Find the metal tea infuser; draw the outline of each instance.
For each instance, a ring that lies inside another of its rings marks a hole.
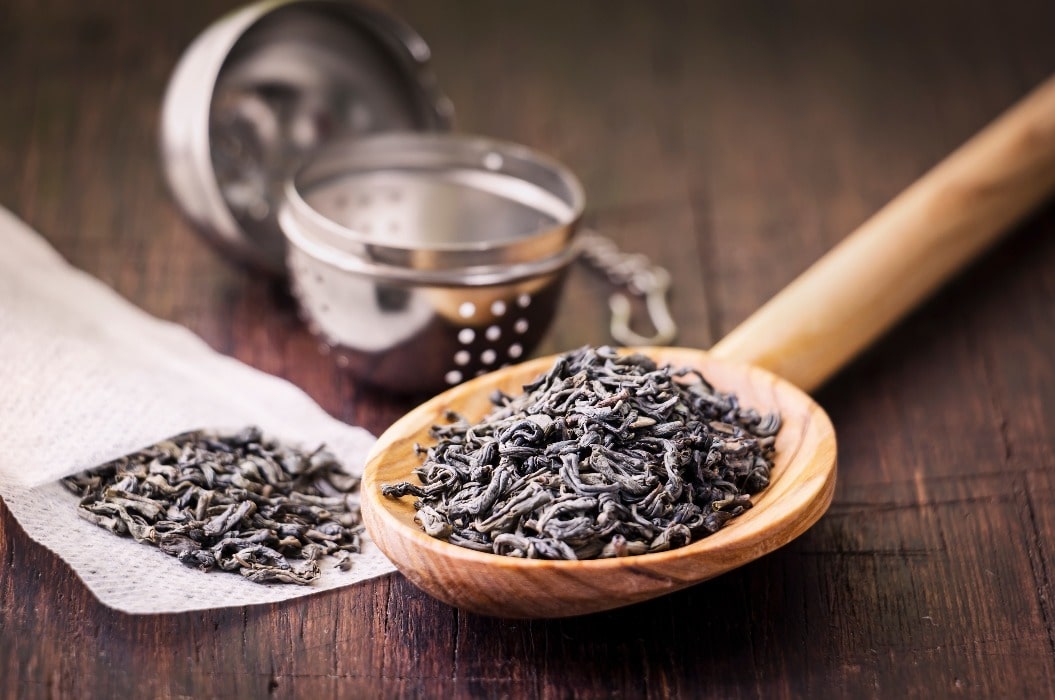
[[[578,230],[586,200],[577,177],[563,165],[522,145],[449,132],[452,107],[436,86],[427,45],[412,29],[387,14],[363,4],[322,0],[254,3],[218,21],[199,36],[181,59],[168,86],[162,116],[162,150],[166,176],[178,204],[220,249],[234,258],[271,274],[287,273],[302,318],[337,364],[373,385],[401,392],[438,390],[529,355],[551,323],[568,267],[580,254],[612,282],[643,298],[657,334],[647,338],[630,330],[630,302],[622,294],[611,297],[613,337],[622,344],[667,344],[677,331],[665,304],[670,275],[640,255],[627,255],[597,233]]]

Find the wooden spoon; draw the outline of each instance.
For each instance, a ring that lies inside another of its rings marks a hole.
[[[483,614],[524,618],[572,616],[631,604],[698,583],[756,559],[796,538],[820,518],[831,502],[835,481],[836,441],[833,426],[823,410],[805,393],[822,383],[1055,189],[1055,81],[1053,77],[916,182],[709,351],[674,348],[638,348],[661,363],[698,368],[718,389],[738,393],[742,404],[763,411],[778,410],[784,418],[770,485],[754,499],[754,507],[733,520],[721,531],[684,547],[660,553],[601,560],[571,561],[527,560],[472,551],[427,536],[413,520],[412,498],[393,500],[380,495],[380,484],[408,480],[420,461],[412,445],[429,444],[428,429],[450,409],[476,421],[490,410],[489,396],[495,388],[514,393],[552,365],[554,357],[542,358],[488,374],[441,394],[403,417],[381,436],[368,457],[362,486],[364,522],[374,542],[414,584],[447,603]]]

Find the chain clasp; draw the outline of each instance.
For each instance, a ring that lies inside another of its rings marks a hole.
[[[592,231],[584,231],[580,236],[579,243],[584,256],[590,264],[605,274],[611,283],[625,287],[636,296],[643,297],[650,321],[656,333],[651,336],[640,335],[631,328],[631,301],[625,294],[617,293],[609,297],[609,306],[611,311],[610,334],[621,345],[666,345],[671,343],[677,335],[677,327],[670,313],[666,297],[672,282],[669,273],[664,268],[652,264],[645,255],[637,254],[627,254],[619,251],[614,242]]]

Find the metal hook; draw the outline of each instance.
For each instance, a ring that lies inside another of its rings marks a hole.
[[[656,332],[653,336],[643,336],[630,329],[631,311],[631,303],[626,295],[617,293],[609,297],[609,305],[612,313],[610,332],[613,338],[622,345],[666,345],[673,341],[677,333],[677,327],[670,313],[666,297],[670,284],[670,275],[661,268],[654,268],[634,279],[635,284],[643,294],[649,318]]]

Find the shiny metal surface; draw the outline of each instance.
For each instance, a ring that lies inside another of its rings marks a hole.
[[[403,392],[436,390],[514,361],[530,353],[550,324],[568,264],[579,254],[573,240],[585,204],[580,184],[566,168],[522,146],[455,134],[388,134],[333,146],[293,177],[278,220],[288,240],[290,277],[303,317],[337,362],[370,383]]]
[[[532,262],[566,251],[584,208],[584,194],[578,179],[564,166],[521,145],[474,136],[447,134],[393,133],[332,145],[317,155],[287,183],[285,201],[306,235],[348,255],[418,270],[438,270]]]
[[[186,51],[170,80],[162,112],[162,151],[166,175],[175,198],[191,219],[230,255],[273,273],[283,272],[285,245],[276,220],[283,184],[304,158],[327,143],[386,130],[437,130],[449,128],[452,106],[438,91],[428,67],[429,48],[413,30],[387,14],[361,4],[325,0],[261,2],[231,13],[205,30]]]

